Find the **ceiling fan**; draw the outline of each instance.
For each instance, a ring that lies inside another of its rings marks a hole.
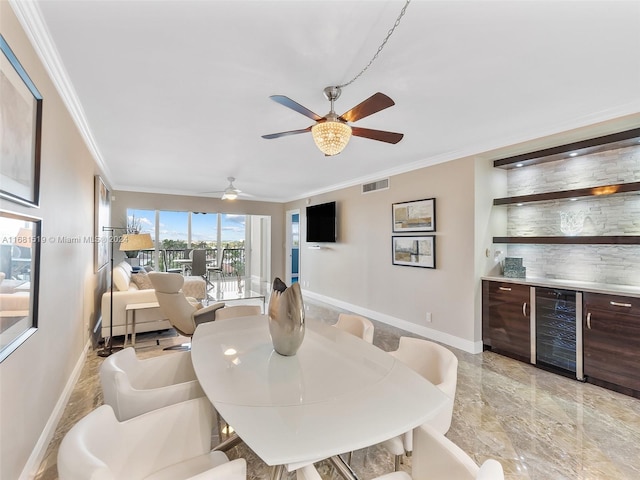
[[[352,126],[347,122],[354,122],[392,106],[396,103],[385,94],[378,92],[338,117],[334,110],[334,101],[338,99],[341,93],[341,88],[336,86],[324,88],[324,95],[330,102],[331,107],[329,113],[322,117],[298,103],[283,95],[274,95],[269,97],[274,101],[316,121],[315,124],[304,129],[294,130],[265,135],[261,138],[270,139],[279,138],[285,136],[303,133],[310,131],[318,148],[327,156],[335,155],[341,152],[346,146],[352,135],[393,144],[399,143],[404,134]]]
[[[202,193],[209,194],[221,194],[221,200],[236,200],[239,196],[246,197],[251,197],[251,195],[243,193],[242,191],[234,186],[233,183],[236,180],[235,177],[226,177],[230,184],[223,190],[221,191],[205,192]]]

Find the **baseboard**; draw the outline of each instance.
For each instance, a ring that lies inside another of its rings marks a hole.
[[[446,333],[423,326],[389,315],[375,311],[356,305],[329,297],[307,290],[303,290],[303,295],[308,297],[367,317],[404,330],[473,354],[480,353],[483,351],[482,341],[474,342]]]
[[[54,436],[57,427],[79,378],[86,359],[88,350],[91,345],[90,339],[86,344],[73,370],[72,374],[69,378],[65,387],[54,408],[19,478],[19,480],[30,480],[34,478],[37,473],[40,466],[45,457],[49,445]]]

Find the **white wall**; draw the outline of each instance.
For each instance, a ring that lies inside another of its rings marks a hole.
[[[0,364],[0,479],[18,479],[25,466],[38,466],[38,458],[29,459],[33,452],[44,451],[66,400],[61,396],[72,381],[84,358],[84,350],[88,343],[96,305],[105,281],[103,273],[96,275],[93,271],[93,243],[65,243],[57,241],[57,236],[80,237],[93,235],[94,174],[100,173],[71,118],[7,2],[0,0],[0,31],[43,97],[41,191],[40,208],[28,208],[0,199],[0,208],[42,218],[43,235],[49,240],[41,245],[38,331]]]
[[[474,159],[462,159],[391,177],[389,189],[361,195],[359,185],[310,198],[311,205],[337,200],[338,222],[338,243],[325,245],[319,250],[310,249],[304,240],[306,231],[305,200],[286,204],[286,210],[301,208],[301,284],[306,295],[325,300],[470,351],[480,348],[480,337],[474,328],[475,306],[474,300],[475,278],[475,239],[474,202],[475,176]],[[392,220],[391,220],[392,203],[436,197],[436,269],[429,269],[392,265],[391,254]],[[425,320],[427,311],[432,314],[432,323]]]

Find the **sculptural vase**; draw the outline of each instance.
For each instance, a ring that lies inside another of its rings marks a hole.
[[[290,356],[295,355],[302,343],[305,332],[305,315],[303,302],[299,283],[295,283],[282,291],[274,290],[271,295],[269,303],[268,315],[269,319],[269,329],[274,349],[279,354],[285,356]]]

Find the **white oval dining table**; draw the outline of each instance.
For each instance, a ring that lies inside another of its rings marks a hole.
[[[319,321],[307,321],[304,340],[296,355],[287,357],[274,352],[269,332],[267,315],[259,315],[203,323],[197,327],[192,339],[192,359],[196,375],[204,391],[218,412],[240,437],[266,464],[274,467],[272,478],[284,476],[284,467],[291,471],[305,465],[382,442],[417,427],[436,415],[448,400],[445,394],[421,376],[383,350],[341,330]]]

